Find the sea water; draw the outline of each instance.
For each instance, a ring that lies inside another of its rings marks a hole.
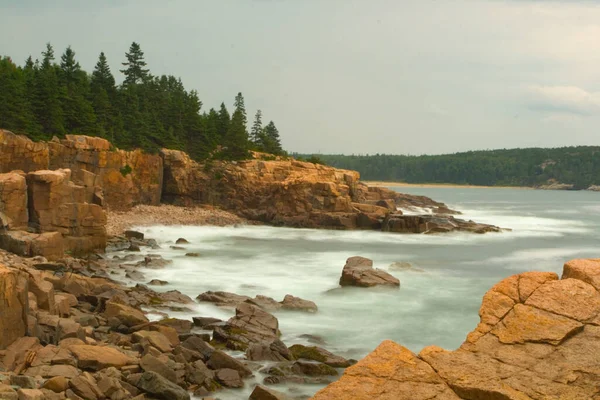
[[[321,339],[328,350],[348,358],[360,359],[371,351],[383,340],[391,339],[418,353],[424,346],[433,344],[449,349],[456,349],[478,322],[478,311],[483,294],[498,281],[513,274],[533,270],[561,272],[564,261],[581,257],[600,257],[600,193],[501,189],[447,188],[403,188],[393,189],[404,192],[429,196],[463,212],[461,217],[512,229],[508,232],[481,235],[460,233],[437,235],[417,235],[359,231],[336,231],[248,226],[226,227],[158,226],[139,228],[147,237],[156,239],[162,248],[151,252],[173,260],[173,264],[161,270],[143,270],[147,279],[162,279],[170,283],[158,290],[178,290],[194,298],[205,291],[227,291],[250,296],[265,295],[280,301],[288,294],[314,301],[319,307],[318,313],[276,312],[283,340],[289,346],[296,343],[311,345],[308,335]],[[338,281],[346,259],[357,255],[373,259],[374,267],[386,270],[401,280],[401,289],[338,288]],[[192,315],[228,319],[235,311],[200,302],[191,306],[192,312],[171,313],[175,317],[191,319]],[[294,395],[311,395],[321,387],[292,385],[276,388]],[[246,399],[253,385],[251,381],[245,390],[218,392],[217,397],[223,399]],[[409,262],[414,268],[401,271],[388,269],[394,262]],[[174,250],[169,247],[181,236],[189,241],[184,250]],[[199,252],[199,258],[186,257],[185,252]]]

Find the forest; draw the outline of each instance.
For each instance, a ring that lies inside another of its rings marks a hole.
[[[418,156],[378,154],[374,155],[292,155],[317,160],[335,167],[360,171],[362,179],[367,180],[414,183],[445,183],[496,186],[538,186],[553,182],[573,184],[575,189],[585,189],[592,185],[600,185],[600,147],[580,146],[581,147],[509,149],[480,151],[473,151],[442,155],[426,155]]]
[[[117,84],[104,53],[100,53],[94,69],[91,74],[83,70],[77,60],[75,51],[69,46],[56,61],[53,46],[48,43],[40,59],[27,58],[23,65],[18,65],[8,56],[0,57],[0,128],[26,135],[35,141],[48,140],[55,136],[60,138],[67,134],[81,134],[106,138],[120,149],[141,148],[149,152],[155,152],[164,147],[186,151],[195,160],[214,158],[237,160],[248,158],[251,150],[283,155],[278,129],[272,121],[263,126],[262,111],[258,109],[249,133],[244,97],[241,92],[236,95],[231,114],[224,102],[218,107],[203,111],[203,104],[196,90],[187,90],[180,79],[170,75],[154,76],[148,68],[140,45],[134,41],[125,55],[120,72],[123,76],[122,84]]]

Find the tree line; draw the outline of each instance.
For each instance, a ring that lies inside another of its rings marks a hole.
[[[600,185],[600,147],[585,146],[546,149],[540,148],[508,149],[485,151],[473,151],[443,155],[430,155],[416,156],[380,154],[372,155],[323,155],[313,156],[334,167],[360,171],[362,179],[394,182],[419,183],[448,183],[493,186],[534,186],[543,185],[553,181],[575,185],[575,189],[585,189],[592,185]]]
[[[257,111],[253,125],[249,133],[244,97],[241,92],[236,95],[232,114],[223,102],[218,109],[202,110],[202,103],[196,90],[186,90],[181,80],[171,75],[154,76],[149,71],[140,44],[133,42],[126,54],[121,72],[125,77],[119,86],[102,51],[92,73],[84,71],[77,60],[75,51],[69,46],[56,62],[52,44],[47,44],[39,59],[28,58],[22,66],[15,64],[9,56],[0,57],[0,128],[26,135],[35,141],[48,140],[55,136],[62,137],[67,134],[82,134],[106,138],[116,146],[125,149],[140,148],[153,153],[163,147],[186,151],[194,159],[203,160],[209,157],[234,160],[249,158],[251,149],[278,155],[283,154],[278,129],[272,121],[263,126],[261,110]]]

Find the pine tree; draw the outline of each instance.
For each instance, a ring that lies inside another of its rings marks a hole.
[[[262,138],[263,133],[262,118],[262,112],[259,108],[256,113],[254,122],[251,130],[251,134],[250,138],[255,148],[260,151],[263,151]]]
[[[278,155],[283,153],[280,140],[279,132],[275,125],[273,121],[270,121],[268,125],[265,127],[264,132],[263,138],[264,144],[264,151],[273,154]]]
[[[26,93],[26,84],[23,70],[17,67],[9,57],[2,57],[0,61],[0,122],[3,127],[10,129],[18,133],[26,133],[30,126],[30,122],[33,118],[28,103]]]
[[[230,127],[231,119],[230,115],[224,103],[221,103],[220,109],[218,115],[217,131],[219,138],[219,144],[224,145],[224,139],[228,132]]]
[[[235,99],[235,110],[232,116],[230,126],[225,139],[225,149],[223,153],[224,158],[235,160],[245,159],[249,157],[249,139],[247,129],[247,120],[243,94],[239,92]]]
[[[118,101],[114,75],[113,77],[105,55],[102,51],[91,77],[90,86],[90,96],[92,105],[97,118],[98,133],[102,136],[107,138],[118,146],[120,138],[115,136],[116,132],[120,132],[119,128],[122,124],[118,115]]]
[[[144,68],[147,64],[144,60],[144,54],[139,44],[134,41],[131,45],[128,53],[126,53],[127,62],[121,64],[127,68],[120,70],[125,76],[124,85],[137,84],[145,81],[148,77],[149,70]]]
[[[75,59],[75,53],[69,45],[61,57],[60,70],[61,98],[61,102],[64,118],[64,125],[67,132],[72,133],[94,134],[97,130],[95,122],[96,118],[93,107],[87,98],[89,94],[89,79],[86,73],[81,69],[80,65]]]
[[[42,128],[43,135],[41,138],[49,139],[54,135],[62,136],[65,132],[63,122],[64,121],[62,108],[60,103],[61,91],[58,80],[57,66],[53,63],[54,59],[54,50],[50,43],[47,43],[46,50],[42,54],[43,58],[40,68],[34,68],[34,83],[35,91],[32,101],[32,108],[37,119]]]

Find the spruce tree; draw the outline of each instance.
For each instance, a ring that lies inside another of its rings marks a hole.
[[[221,103],[220,109],[218,115],[217,131],[219,138],[218,140],[220,145],[224,145],[224,139],[228,132],[230,127],[231,119],[230,115],[224,103]]]
[[[0,122],[1,126],[12,130],[18,133],[26,133],[30,125],[30,121],[33,119],[26,96],[26,84],[23,70],[15,65],[9,57],[4,57],[0,59]]]
[[[61,136],[65,134],[63,113],[60,101],[61,95],[61,89],[58,80],[58,67],[53,63],[54,59],[54,50],[50,43],[47,43],[46,50],[42,54],[43,58],[40,68],[34,68],[34,83],[35,91],[32,101],[32,108],[42,129],[43,135],[41,138],[49,139],[54,135]]]
[[[148,77],[149,70],[144,68],[147,64],[144,60],[144,54],[139,44],[134,41],[131,45],[128,53],[126,53],[127,62],[121,64],[127,68],[120,70],[125,76],[124,85],[137,84],[145,81]]]
[[[118,104],[117,91],[115,83],[115,79],[110,70],[105,54],[101,52],[97,63],[91,77],[90,86],[90,95],[91,101],[97,120],[98,132],[101,136],[105,137],[117,145],[120,138],[114,135],[121,130],[119,128],[121,124],[118,113]]]
[[[251,130],[251,134],[250,138],[255,148],[260,151],[263,151],[262,134],[263,136],[262,116],[262,112],[259,108],[256,113],[254,122]]]
[[[97,133],[97,128],[95,123],[96,117],[92,106],[88,99],[89,93],[89,79],[87,74],[81,69],[80,65],[75,59],[75,53],[69,45],[61,57],[60,70],[61,98],[61,102],[64,118],[64,124],[66,131],[70,133],[91,134]]]
[[[247,129],[247,120],[243,94],[239,92],[235,99],[235,110],[232,116],[230,126],[225,139],[225,148],[223,154],[225,158],[236,160],[247,159],[249,156],[249,139]]]
[[[275,125],[273,121],[270,121],[268,125],[265,127],[264,132],[263,138],[264,144],[264,151],[272,154],[279,155],[283,153],[280,140],[279,132]]]

